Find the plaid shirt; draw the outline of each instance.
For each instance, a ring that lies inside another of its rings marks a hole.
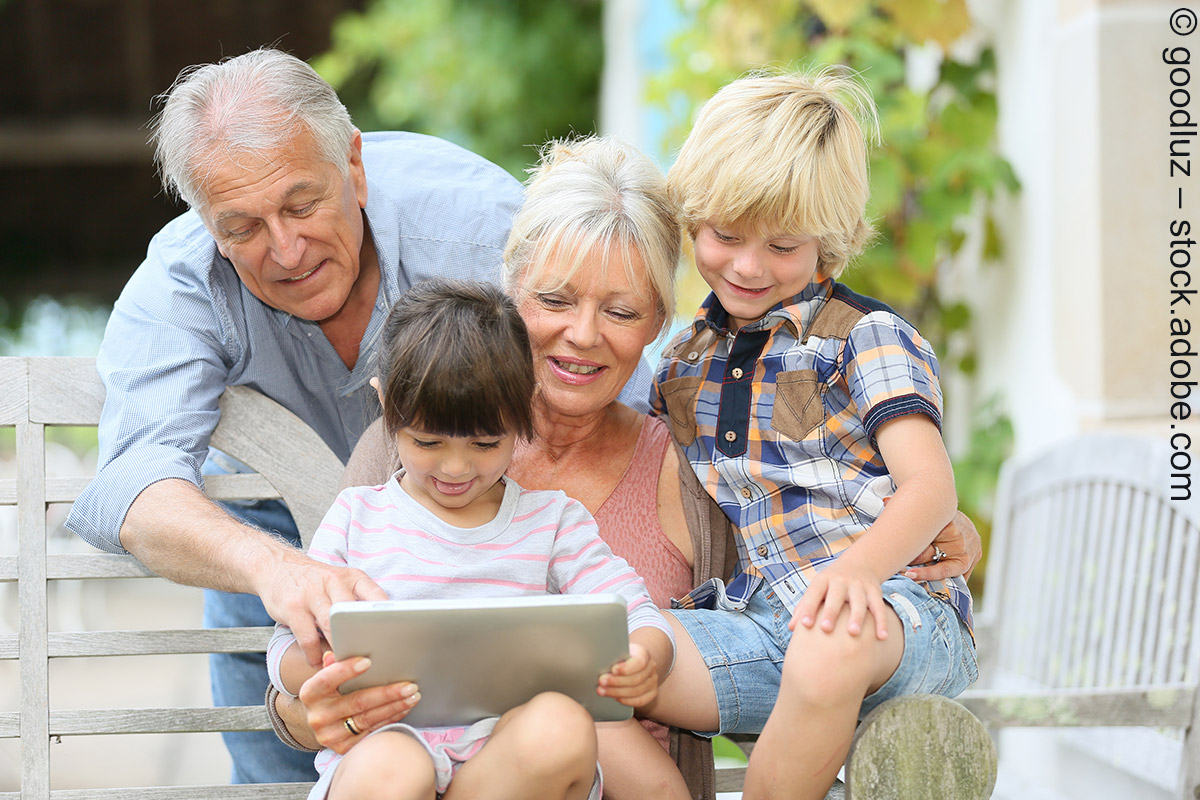
[[[925,414],[941,427],[941,402],[936,356],[916,330],[890,309],[831,280],[814,281],[802,293],[736,332],[729,330],[727,313],[710,293],[691,326],[673,340],[659,366],[651,400],[655,413],[668,417],[673,433],[702,483],[741,532],[737,544],[740,574],[726,588],[707,583],[679,602],[680,607],[711,607],[715,594],[724,593],[738,606],[766,579],[789,608],[793,608],[812,577],[847,548],[875,521],[895,487],[875,444],[874,433],[886,421],[909,414]],[[930,593],[952,603],[962,619],[971,626],[971,598],[963,578],[925,583]]]

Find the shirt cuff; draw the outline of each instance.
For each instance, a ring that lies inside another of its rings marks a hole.
[[[266,710],[273,729],[278,738],[286,745],[292,749],[304,752],[315,753],[320,751],[301,744],[290,732],[280,716],[275,703],[277,696],[281,693],[272,685],[268,685],[265,698]]]
[[[65,525],[86,542],[103,551],[120,554],[127,554],[120,542],[119,533],[130,507],[143,490],[152,484],[167,479],[183,479],[201,488],[200,463],[184,452],[166,445],[153,445],[129,450],[106,464],[75,501]]]

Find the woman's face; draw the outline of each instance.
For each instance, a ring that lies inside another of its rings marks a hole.
[[[528,327],[539,390],[538,399],[552,413],[572,416],[592,414],[606,408],[615,400],[636,367],[645,346],[655,339],[663,321],[640,254],[635,250],[629,253],[635,280],[628,278],[620,253],[611,254],[606,269],[602,249],[598,247],[585,258],[570,282],[560,285],[570,262],[552,258],[535,284],[522,284],[517,299],[520,312]]]

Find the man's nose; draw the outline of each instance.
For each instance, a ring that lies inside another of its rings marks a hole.
[[[289,270],[296,269],[301,266],[306,248],[306,239],[300,232],[295,224],[278,219],[268,223],[271,241],[271,250],[274,260],[282,267]]]

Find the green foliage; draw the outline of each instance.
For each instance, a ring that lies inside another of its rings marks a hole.
[[[874,244],[842,276],[855,289],[885,301],[922,330],[938,352],[944,370],[974,375],[977,361],[971,334],[972,308],[943,294],[944,278],[967,239],[967,222],[981,217],[983,258],[993,260],[1002,253],[1002,240],[991,213],[992,201],[1001,192],[1019,190],[1012,167],[997,153],[995,142],[997,112],[994,53],[985,46],[969,58],[948,47],[971,30],[965,0],[690,0],[685,4],[688,21],[672,44],[672,67],[652,81],[649,100],[663,108],[671,120],[665,149],[676,150],[689,130],[693,112],[722,85],[750,70],[764,68],[815,68],[830,64],[843,64],[857,73],[876,99],[882,142],[870,155],[871,197],[867,212],[879,232]],[[982,529],[986,529],[986,500],[993,490],[1000,456],[1011,445],[1011,425],[993,406],[989,420],[979,420],[958,463],[960,500]],[[930,60],[930,74],[922,79],[914,65]]]
[[[537,160],[536,146],[550,138],[594,130],[602,52],[600,0],[570,0],[546,4],[537,0],[375,0],[363,12],[343,14],[334,25],[331,50],[313,61],[314,67],[336,88],[362,130],[401,129],[433,134],[449,139],[496,162],[522,180],[526,167]]]

